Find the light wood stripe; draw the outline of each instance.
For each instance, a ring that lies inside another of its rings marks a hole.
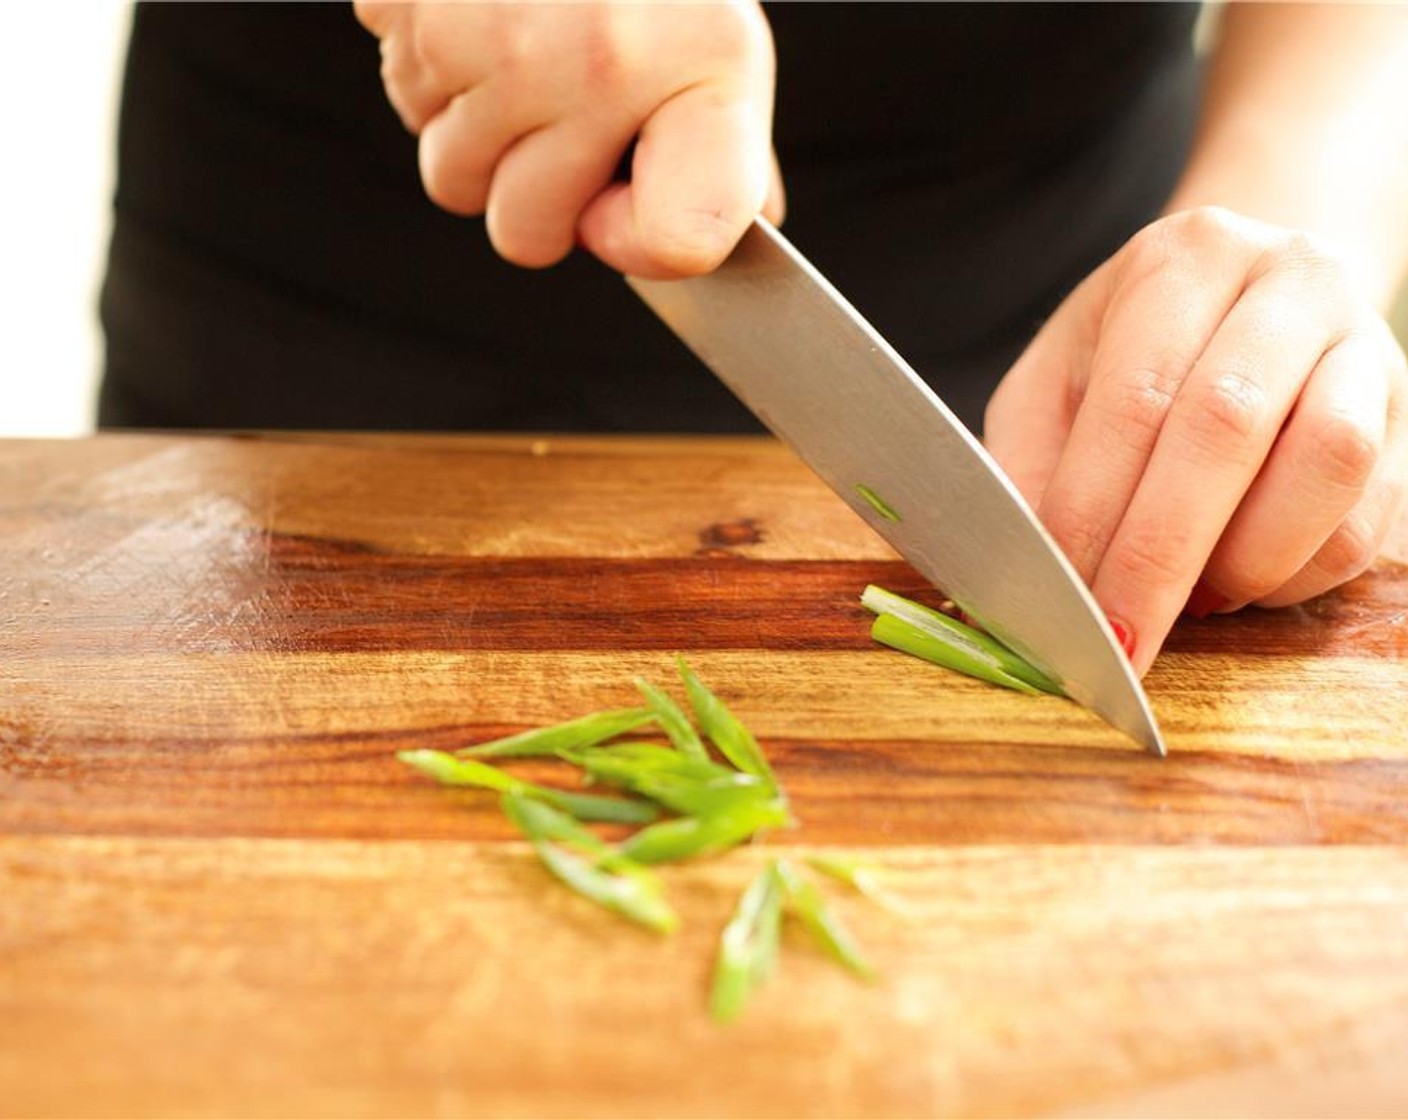
[[[809,843],[1127,842],[1274,844],[1408,841],[1408,763],[1394,698],[1408,693],[1408,666],[1339,661],[1302,666],[1283,658],[1241,659],[1218,667],[1219,693],[1202,692],[1196,721],[1169,722],[1174,755],[1165,762],[1146,756],[1071,703],[1003,692],[879,648],[869,653],[778,654],[688,650],[691,661],[758,733],[792,793]],[[393,760],[395,750],[424,746],[452,749],[514,730],[636,701],[629,681],[637,672],[669,684],[674,667],[664,654],[462,654],[266,655],[55,659],[19,674],[13,664],[0,671],[7,693],[23,700],[0,719],[0,830],[47,832],[135,832],[144,834],[507,837],[492,798],[434,790]],[[1206,665],[1175,658],[1150,682],[1155,704],[1187,685],[1181,674],[1206,672]],[[1323,706],[1327,681],[1337,699],[1333,719]],[[1237,702],[1251,692],[1261,697],[1254,707]]]
[[[1408,861],[1401,849],[976,848],[877,852],[906,915],[891,915],[838,891],[827,891],[884,974],[876,989],[851,982],[790,931],[778,976],[741,1023],[721,1031],[700,1014],[714,936],[764,851],[666,870],[667,887],[685,922],[671,941],[636,932],[551,884],[520,845],[65,838],[0,841],[7,905],[0,910],[0,1073],[7,1115],[561,1115],[604,1116],[994,1115],[1113,1112],[1167,1085],[1250,1081],[1262,1109],[1289,1116],[1332,1085],[1335,1115],[1394,1115],[1408,1104],[1401,1064],[1408,1011]]]

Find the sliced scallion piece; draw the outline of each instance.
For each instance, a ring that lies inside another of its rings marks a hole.
[[[769,978],[774,968],[779,948],[783,893],[773,860],[756,876],[740,898],[734,913],[722,932],[713,977],[709,1010],[716,1021],[726,1023],[735,1020],[742,1012],[753,991]]]
[[[779,860],[776,867],[777,874],[784,890],[788,909],[798,917],[822,946],[837,962],[862,979],[871,980],[876,978],[876,971],[864,956],[854,939],[830,907],[817,887],[809,881],[787,860]]]
[[[1030,694],[1040,694],[1038,690],[1023,680],[1008,673],[988,657],[976,652],[968,645],[953,641],[934,631],[920,628],[897,615],[881,614],[876,617],[872,625],[871,634],[874,639],[883,644],[978,679]]]
[[[775,796],[775,790],[756,776],[727,768],[710,760],[692,757],[670,748],[649,743],[627,742],[588,750],[563,753],[562,757],[582,767],[590,779],[618,786],[646,797],[675,812],[695,816],[712,815],[742,801],[766,800]]]
[[[885,520],[893,522],[899,522],[903,520],[899,513],[875,491],[871,488],[863,484],[856,484],[855,489],[862,498],[872,508]]]
[[[445,752],[422,749],[398,752],[400,760],[446,785],[474,787],[527,797],[548,803],[582,821],[645,824],[658,820],[660,815],[652,804],[639,800],[564,791],[524,781],[475,759],[456,757]]]
[[[697,732],[682,709],[667,693],[642,677],[636,677],[634,682],[654,716],[677,750],[692,757],[707,758],[707,752]]]
[[[974,658],[987,662],[1007,676],[1016,678],[1036,690],[1057,695],[1063,694],[1060,687],[1034,666],[989,635],[931,608],[872,584],[866,587],[861,598],[862,604],[879,616],[892,615],[935,638],[970,653]],[[950,665],[960,671],[967,671],[956,665]],[[1000,680],[993,683],[1008,683]]]
[[[752,734],[729,710],[726,706],[699,678],[683,658],[679,657],[677,661],[679,672],[684,683],[696,718],[705,735],[712,741],[726,759],[741,771],[754,775],[765,782],[775,791],[779,788],[771,768]]]
[[[679,917],[666,901],[659,881],[649,869],[623,856],[563,813],[538,801],[507,792],[502,799],[503,810],[532,843],[541,860],[553,874],[579,894],[656,932],[671,933],[679,926]]]
[[[561,751],[590,747],[617,737],[654,720],[655,716],[647,707],[630,708],[600,711],[557,724],[526,731],[457,751],[460,757],[490,758],[527,757],[553,755]]]
[[[823,855],[819,854],[808,857],[806,862],[815,869],[852,887],[862,894],[868,893],[875,885],[874,877],[877,865],[869,861],[840,855]]]
[[[738,845],[765,829],[783,827],[794,823],[785,804],[776,799],[753,799],[740,801],[705,816],[685,816],[659,822],[642,829],[623,842],[620,849],[623,855],[644,864],[681,860],[716,853]]]
[[[911,911],[909,906],[886,890],[881,884],[879,878],[880,866],[869,860],[841,855],[819,854],[807,857],[807,863],[816,870],[846,884],[871,901],[896,915],[909,915]]]

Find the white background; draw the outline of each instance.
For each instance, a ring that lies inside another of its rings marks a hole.
[[[132,10],[126,0],[26,0],[3,4],[4,61],[0,68],[0,256],[0,435],[75,435],[92,429],[92,402],[100,351],[96,310],[97,290],[108,235],[120,69]]]

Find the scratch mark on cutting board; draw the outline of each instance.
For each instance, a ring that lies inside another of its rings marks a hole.
[[[1322,835],[1321,826],[1313,804],[1308,786],[1299,764],[1296,760],[1290,759],[1291,764],[1307,821],[1311,828],[1313,837],[1318,840]]]

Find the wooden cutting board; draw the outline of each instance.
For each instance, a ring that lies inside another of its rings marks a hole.
[[[1146,682],[1172,751],[1164,762],[1139,752],[1073,704],[994,690],[873,645],[857,597],[868,581],[919,594],[921,581],[787,452],[767,439],[309,437],[119,437],[0,445],[0,1114],[7,1116],[602,1116],[1392,1114],[1408,1111],[1408,572],[1408,544],[1347,588],[1301,608],[1182,623]],[[403,747],[450,747],[633,700],[634,673],[667,681],[679,650],[763,739],[802,825],[762,846],[663,873],[685,926],[670,940],[638,931],[556,886],[502,820],[492,798],[434,787],[394,760]],[[716,1028],[703,1012],[714,938],[751,873],[771,854],[829,849],[878,858],[901,914],[830,892],[883,974],[873,987],[853,982],[789,932],[779,975],[738,1025]]]

